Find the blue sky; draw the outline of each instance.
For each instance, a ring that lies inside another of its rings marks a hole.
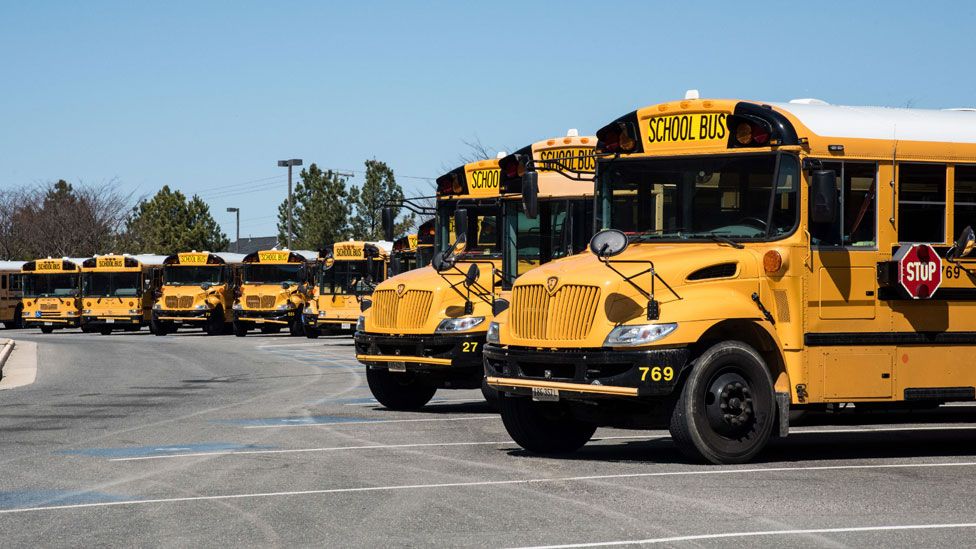
[[[477,139],[491,148],[516,147],[578,127],[585,134],[640,106],[681,97],[687,88],[700,88],[702,96],[778,100],[812,96],[834,103],[938,108],[976,106],[976,74],[973,64],[976,4],[969,2],[822,2],[818,3],[776,2],[368,2],[16,2],[1,0],[0,15],[0,186],[64,179],[94,183],[116,181],[123,191],[140,198],[166,184],[205,198],[228,234],[235,230],[227,206],[241,207],[241,236],[274,234],[276,205],[286,196],[284,170],[275,166],[278,159],[296,157],[328,167],[358,171],[369,157],[389,162],[408,193],[428,191],[423,177],[436,177],[468,151],[463,141]]]

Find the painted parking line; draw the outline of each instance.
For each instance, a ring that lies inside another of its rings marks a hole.
[[[273,446],[259,445],[250,445],[230,443],[194,443],[192,444],[106,448],[93,448],[64,450],[57,453],[65,455],[76,455],[96,457],[125,458],[168,457],[174,455],[184,455],[188,453],[219,452],[254,450],[265,450],[274,448]]]
[[[0,491],[0,507],[7,509],[20,509],[43,507],[55,504],[62,505],[72,505],[113,502],[131,501],[129,497],[113,494],[98,492],[78,490],[25,490],[23,491]]]
[[[422,422],[469,421],[499,419],[497,415],[484,416],[437,418],[393,419],[379,419],[353,418],[334,416],[316,416],[292,418],[243,419],[239,420],[221,420],[218,422],[240,425],[248,429],[271,428],[283,428],[321,426],[331,426],[369,424],[405,423]]]
[[[717,539],[774,536],[786,536],[809,535],[836,533],[848,533],[886,531],[923,530],[940,529],[963,529],[976,528],[976,523],[948,523],[946,524],[889,525],[858,527],[848,527],[809,529],[780,530],[724,533],[712,534],[702,534],[633,540],[555,545],[533,546],[524,547],[521,549],[559,549],[637,545],[660,544]]]
[[[945,425],[901,427],[870,427],[854,428],[832,429],[808,428],[790,428],[790,435],[797,434],[817,434],[821,433],[826,434],[861,433],[884,432],[938,431],[969,430],[976,430],[976,424],[972,425]]]
[[[718,475],[763,474],[804,471],[878,470],[913,469],[959,467],[975,467],[976,462],[942,462],[938,463],[915,463],[860,465],[740,468],[723,469],[713,468],[685,471],[612,474],[565,477],[492,480],[446,483],[352,487],[293,491],[263,492],[128,500],[58,505],[48,505],[25,508],[0,509],[0,514],[11,514],[76,509],[209,501],[326,495],[336,494],[385,492],[514,485],[533,485],[643,478]]]
[[[177,453],[166,455],[151,455],[113,458],[108,461],[138,461],[162,459],[220,456],[283,454],[350,451],[367,450],[401,449],[435,447],[478,446],[512,446],[517,444],[511,440],[504,441],[490,441],[435,443],[384,444],[289,449],[268,449],[213,451],[190,453]],[[610,437],[594,438],[593,442],[622,439],[652,440],[663,437],[629,436],[608,436]]]

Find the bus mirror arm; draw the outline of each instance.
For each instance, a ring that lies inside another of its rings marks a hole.
[[[656,273],[653,262],[641,260],[614,260],[607,258],[598,256],[599,260],[618,275],[626,282],[635,289],[648,300],[646,311],[646,316],[647,320],[656,320],[660,318],[660,304],[655,297],[655,280],[659,280],[678,300],[683,299],[661,276]],[[648,268],[632,275],[628,276],[623,273],[614,266],[615,263],[648,264]],[[648,293],[633,280],[645,274],[651,274],[651,287]]]

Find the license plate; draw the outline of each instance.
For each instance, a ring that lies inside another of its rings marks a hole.
[[[43,325],[46,326],[51,326],[54,324],[51,322],[43,322]]]
[[[104,321],[107,323],[115,323],[115,319],[113,318],[108,318]]]
[[[341,329],[349,329],[351,328],[351,324],[347,323],[343,323],[339,326],[341,326]]]
[[[388,368],[390,372],[406,372],[406,366],[404,362],[389,362]]]
[[[558,389],[542,387],[532,387],[532,399],[535,401],[559,401],[559,393]]]

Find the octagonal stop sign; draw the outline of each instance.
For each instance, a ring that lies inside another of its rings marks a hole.
[[[913,299],[927,299],[932,297],[942,282],[942,261],[933,247],[927,244],[902,245],[891,259],[897,264],[897,278],[899,286]]]

